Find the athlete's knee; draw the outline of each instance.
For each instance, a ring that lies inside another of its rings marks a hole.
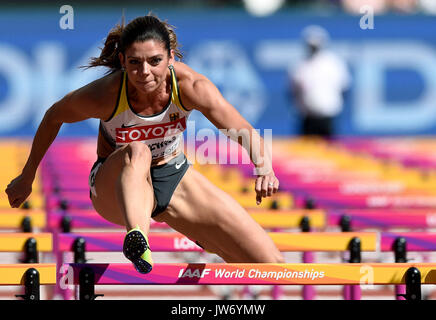
[[[136,142],[132,142],[127,145],[126,150],[128,154],[129,155],[128,160],[130,164],[137,165],[135,164],[145,165],[146,167],[150,167],[151,162],[152,158],[151,152],[149,148],[146,144],[141,142],[135,141]]]
[[[267,249],[269,250],[264,250],[260,252],[252,252],[255,256],[251,262],[260,263],[277,263],[282,264],[280,263],[285,263],[285,260],[282,254],[277,250],[271,250],[271,248]]]
[[[209,242],[205,241],[201,243],[199,241],[195,241],[196,246],[197,245],[205,251],[205,252],[213,254],[218,254],[216,255],[222,256],[223,254],[223,252],[217,247],[210,244]]]
[[[285,260],[282,253],[280,251],[276,250],[276,253],[275,251],[272,257],[273,261],[270,263],[285,263]]]
[[[267,246],[266,242],[267,244],[269,242],[265,241],[265,244],[262,249],[264,254],[263,259],[266,260],[261,262],[268,263],[285,263],[285,260],[283,255],[280,251],[275,245],[274,243],[269,243]]]

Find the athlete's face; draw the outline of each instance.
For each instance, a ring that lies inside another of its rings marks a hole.
[[[168,56],[168,53],[163,42],[155,40],[148,40],[143,42],[134,42],[130,47],[125,50],[124,56],[120,52],[120,60],[128,75],[130,81],[135,87],[138,90],[145,93],[151,93],[160,87],[166,78],[168,71],[168,66],[174,62],[173,56]]]

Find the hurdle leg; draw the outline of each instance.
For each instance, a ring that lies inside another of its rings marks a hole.
[[[61,265],[62,267],[63,259],[63,254],[57,250],[55,250],[56,264],[58,273],[57,271],[56,274],[56,282],[54,295],[57,296],[62,296],[63,299],[65,299],[64,293],[60,285],[63,278],[64,274],[60,268]]]
[[[351,286],[349,285],[343,285],[342,291],[342,295],[344,300],[351,300],[351,294],[350,289],[351,291]],[[349,256],[348,258],[349,253],[348,252],[344,252],[342,255],[342,261],[345,262],[349,262]]]
[[[243,287],[242,293],[243,297],[246,297],[251,295],[251,290],[249,286],[247,285]]]
[[[311,285],[304,285],[303,288],[303,299],[306,300],[311,300],[315,299],[315,288]],[[314,261],[314,253],[310,252],[303,252],[303,263],[313,263]]]
[[[340,219],[340,220],[339,224],[342,232],[350,232],[351,230],[351,220],[350,216],[346,215],[342,215]],[[346,300],[350,300],[351,298],[350,290],[350,286],[348,285],[344,285],[342,291],[343,299]],[[342,255],[342,261],[345,262],[349,262],[348,252],[344,252]]]
[[[360,300],[361,298],[361,290],[360,285],[344,285],[343,288],[343,294],[344,300]]]
[[[37,248],[37,242],[34,238],[30,237],[25,243],[24,248],[24,257],[21,262],[24,263],[38,263],[39,261],[39,254]]]
[[[56,261],[57,268],[56,277],[56,283],[54,293],[55,296],[60,296],[64,300],[71,300],[71,291],[69,288],[70,284],[66,283],[64,290],[61,286],[65,280],[65,277],[68,270],[61,269],[63,265],[64,261],[64,253],[59,250],[58,245],[58,238],[59,232],[56,228],[55,230],[50,231],[53,232],[53,237],[54,241],[53,242]]]
[[[351,294],[350,289],[351,291],[351,286],[349,285],[344,285],[343,288],[342,293],[343,291],[343,299],[346,300],[351,300]]]
[[[406,271],[405,279],[406,283],[406,294],[405,296],[406,300],[413,300],[411,301],[421,300],[421,273],[418,268],[412,267]]]
[[[350,258],[348,262],[351,263],[360,263],[361,261],[361,240],[356,237],[352,239],[351,240],[349,244],[349,250]],[[360,300],[361,298],[361,290],[360,285],[347,285],[345,286],[344,287],[344,293],[343,291],[345,301],[346,300]]]
[[[16,297],[20,297],[24,299],[25,300],[40,300],[40,284],[39,271],[34,268],[29,268],[25,273],[23,276],[24,277],[24,281],[25,291],[24,295],[16,295]]]
[[[396,263],[405,263],[408,261],[407,256],[407,252],[406,248],[407,242],[405,238],[403,237],[399,237],[394,241],[393,245],[393,249]],[[395,285],[395,296],[397,300],[405,300],[406,294],[406,286],[404,285]]]
[[[353,300],[361,300],[361,290],[360,285],[352,285],[350,289],[350,299]]]
[[[343,296],[344,300],[361,300],[361,290],[360,285],[344,285],[343,288]]]
[[[79,300],[84,300],[88,301],[90,300],[94,300],[99,296],[103,296],[103,294],[95,294],[95,274],[93,270],[88,267],[84,267],[86,268],[81,269],[79,273]]]
[[[278,300],[282,297],[283,293],[283,291],[282,287],[278,285],[274,285],[272,289],[271,295],[272,293],[272,299],[274,300]]]
[[[407,300],[405,299],[406,291],[406,286],[404,285],[396,285],[395,287],[395,291],[396,299],[399,300]]]
[[[281,286],[277,285],[273,285],[271,292],[272,299],[275,300],[280,300],[280,299],[283,295],[283,289]],[[273,228],[272,231],[275,232],[279,232],[282,230],[279,228]]]
[[[304,285],[303,288],[303,299],[306,300],[313,300],[315,297],[315,290],[313,286],[311,285]],[[311,232],[310,220],[308,216],[304,216],[300,222],[300,227],[302,232]],[[313,263],[315,259],[314,258],[314,253],[312,252],[303,252],[303,263]],[[305,208],[308,209],[313,209],[312,204],[313,206],[313,200],[307,199]]]
[[[53,236],[53,251],[55,255],[57,269],[56,276],[56,282],[55,286],[54,295],[55,297],[60,296],[64,299],[65,299],[63,290],[61,289],[60,284],[62,280],[63,274],[61,270],[60,269],[63,263],[63,256],[62,252],[59,251],[58,244],[58,231],[56,230],[49,230],[49,232],[52,232]]]

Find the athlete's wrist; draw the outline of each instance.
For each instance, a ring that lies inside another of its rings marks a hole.
[[[265,176],[270,174],[273,173],[273,170],[271,166],[269,165],[263,165],[259,166],[255,166],[255,167],[253,170],[253,174],[257,176]]]
[[[31,165],[27,164],[26,164],[22,171],[21,176],[22,179],[31,182],[35,179],[37,168]]]

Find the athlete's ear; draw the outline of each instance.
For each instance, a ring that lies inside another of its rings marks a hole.
[[[174,50],[172,49],[171,48],[170,53],[168,65],[173,65],[175,63],[175,59]]]
[[[118,55],[118,59],[119,58],[122,69],[125,69],[125,64],[123,52],[122,54],[121,51]]]

